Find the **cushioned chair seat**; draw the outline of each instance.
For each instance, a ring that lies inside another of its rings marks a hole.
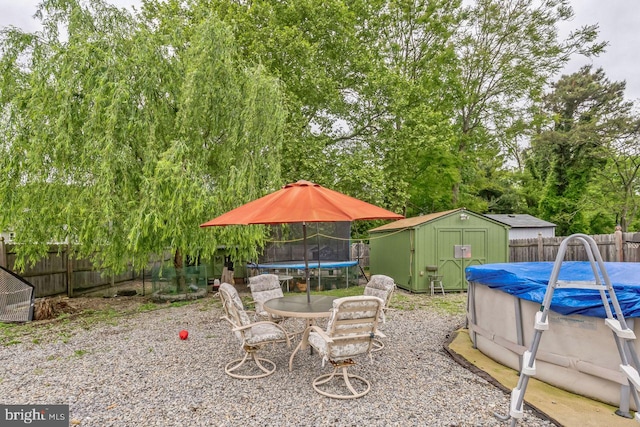
[[[275,325],[267,323],[260,323],[256,324],[250,328],[250,334],[246,337],[245,342],[252,345],[267,342],[280,340],[284,341],[286,337],[286,333]]]

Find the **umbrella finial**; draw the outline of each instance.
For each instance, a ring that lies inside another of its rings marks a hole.
[[[297,182],[293,183],[286,184],[283,188],[288,188],[296,186],[302,187],[303,186],[315,187],[319,187],[319,185],[310,181],[304,180],[298,180]]]

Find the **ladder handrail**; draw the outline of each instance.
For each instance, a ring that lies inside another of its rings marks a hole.
[[[569,243],[576,239],[583,244],[592,269],[596,285],[602,285],[600,273],[604,282],[604,286],[610,291],[613,290],[609,276],[602,257],[595,241],[592,237],[585,234],[577,233],[568,237],[561,242],[552,271],[549,281],[549,285],[557,283],[562,264]],[[609,292],[609,297],[614,307],[615,316],[621,323],[623,330],[627,328],[626,322],[622,313],[619,309],[619,304],[615,292]],[[600,294],[607,317],[612,317],[611,307],[603,290],[600,290]],[[546,291],[542,306],[550,307],[553,294]],[[543,316],[543,321],[546,320],[546,312]]]

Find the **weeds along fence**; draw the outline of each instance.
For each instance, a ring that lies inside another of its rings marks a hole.
[[[64,294],[71,296],[76,296],[81,293],[108,285],[136,279],[133,270],[114,276],[104,274],[104,270],[99,269],[87,259],[75,259],[69,256],[67,245],[52,245],[45,257],[38,261],[32,266],[27,267],[24,271],[17,273],[35,287],[35,298]],[[3,238],[0,238],[0,266],[14,272],[16,255],[14,245],[5,243]]]
[[[602,257],[605,262],[640,262],[640,244],[639,233],[625,233],[618,231],[613,234],[591,236],[597,244]],[[566,237],[540,237],[534,238],[509,240],[509,262],[517,262],[555,261],[560,244]],[[584,261],[589,260],[582,244],[578,241],[568,244],[565,260],[570,261]]]

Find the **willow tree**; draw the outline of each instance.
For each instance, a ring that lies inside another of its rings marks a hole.
[[[161,3],[145,2],[139,15],[120,10],[102,1],[45,0],[38,14],[44,27],[34,35],[11,28],[3,29],[1,42],[0,81],[1,129],[0,152],[0,227],[15,230],[19,267],[44,255],[49,242],[68,242],[79,256],[86,256],[117,273],[133,261],[140,270],[151,256],[171,251],[179,268],[183,256],[211,255],[218,244],[227,244],[244,257],[255,255],[255,245],[263,236],[260,228],[199,229],[198,225],[219,214],[276,188],[280,183],[280,155],[284,115],[279,84],[259,66],[245,62],[238,53],[230,29],[206,9],[186,9],[180,0]]]

